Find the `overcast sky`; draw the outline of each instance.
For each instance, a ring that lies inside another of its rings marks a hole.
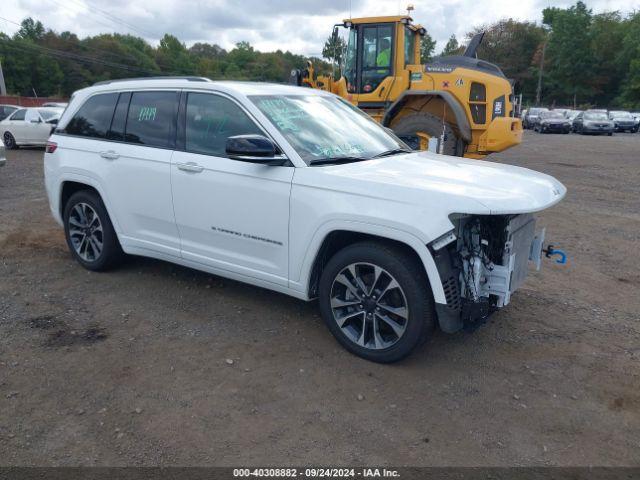
[[[570,6],[575,1],[523,0],[447,0],[443,1],[351,0],[324,0],[313,2],[298,0],[149,0],[145,1],[117,0],[1,0],[0,16],[17,23],[28,15],[43,22],[46,27],[59,31],[70,30],[81,37],[107,32],[131,33],[145,38],[154,45],[165,32],[173,34],[188,45],[198,42],[216,43],[229,50],[238,41],[247,40],[260,51],[286,50],[307,55],[320,55],[324,41],[329,35],[333,24],[351,16],[393,15],[404,12],[407,4],[412,2],[415,7],[413,14],[415,22],[423,24],[438,42],[437,51],[443,47],[450,35],[454,32],[460,40],[472,27],[490,23],[503,18],[540,21],[542,9],[548,6]],[[640,0],[591,0],[586,3],[596,12],[619,10],[623,12],[640,9]],[[0,30],[13,35],[18,27],[13,23],[0,19]]]

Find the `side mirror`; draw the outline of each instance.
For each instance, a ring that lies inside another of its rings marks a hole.
[[[252,135],[240,135],[229,137],[226,142],[226,153],[231,159],[253,163],[268,165],[283,165],[287,159],[284,155],[277,153],[277,147],[270,139],[262,135],[250,134]]]
[[[59,119],[56,118],[52,119],[46,122],[53,125],[57,125],[59,121]]]

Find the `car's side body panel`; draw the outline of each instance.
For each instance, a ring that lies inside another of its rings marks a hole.
[[[228,95],[241,105],[281,148],[291,163],[283,166],[259,165],[172,149],[164,149],[55,134],[51,140],[58,143],[58,151],[45,155],[46,183],[53,215],[60,221],[60,200],[64,181],[83,182],[95,188],[102,197],[125,252],[166,260],[303,298],[309,299],[309,284],[315,259],[326,237],[337,230],[373,235],[401,242],[414,250],[422,262],[437,304],[446,302],[438,270],[428,247],[429,243],[454,229],[449,216],[460,213],[480,215],[529,213],[547,208],[564,197],[566,189],[552,177],[521,168],[421,152],[341,165],[309,167],[280,133],[250,101],[250,95],[264,94],[331,95],[327,93],[291,87],[220,82],[189,84],[184,81],[157,80],[148,88],[139,82],[126,82],[103,85],[77,92],[58,124],[63,128],[89,96],[97,92],[170,89],[183,92],[195,90]],[[178,167],[191,162],[203,168],[196,173]],[[112,159],[102,156],[102,152],[113,152],[118,156]]]

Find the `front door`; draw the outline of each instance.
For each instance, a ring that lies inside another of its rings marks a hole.
[[[45,123],[36,109],[31,109],[27,111],[25,118],[25,137],[27,143],[37,145],[45,144],[51,133],[51,124]]]
[[[294,168],[285,166],[268,166],[229,159],[224,152],[228,136],[264,133],[252,118],[234,101],[222,95],[192,92],[187,94],[184,111],[179,121],[183,123],[183,150],[175,152],[172,159],[171,176],[175,215],[182,243],[182,255],[184,259],[218,269],[286,286],[288,278],[288,245],[289,199]]]

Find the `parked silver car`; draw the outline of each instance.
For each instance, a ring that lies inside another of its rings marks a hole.
[[[607,134],[608,136],[612,136],[615,129],[614,121],[609,120],[607,114],[601,111],[592,110],[588,110],[577,115],[573,122],[573,128],[576,133],[585,134]]]
[[[615,132],[623,132],[627,131],[633,133],[639,132],[638,131],[639,124],[630,112],[624,111],[609,111],[609,119],[613,121],[615,125]]]

